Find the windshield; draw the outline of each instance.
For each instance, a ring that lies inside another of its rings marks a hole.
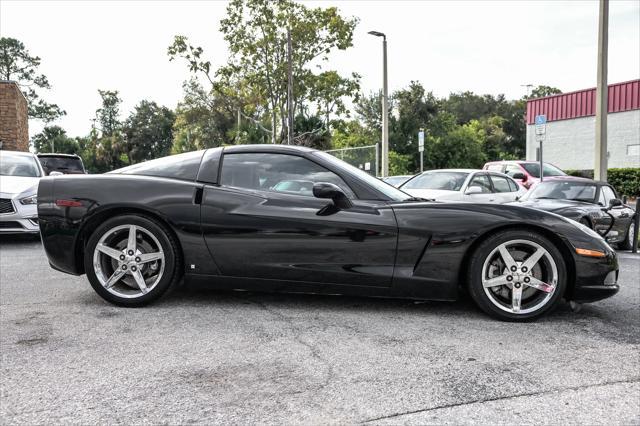
[[[0,175],[7,176],[32,177],[40,177],[40,170],[35,158],[29,155],[9,154],[11,153],[4,153],[0,154]]]
[[[536,185],[520,199],[522,200],[547,199],[572,200],[595,203],[596,185],[588,182],[575,182],[561,181],[557,182],[549,181],[544,181]]]
[[[410,180],[402,186],[402,189],[429,189],[440,190],[459,191],[462,187],[469,174],[468,172],[426,172]]]
[[[544,176],[563,176],[567,175],[563,171],[552,165],[544,162]],[[538,178],[540,177],[540,167],[539,163],[522,163],[521,166],[524,167],[527,172],[532,176]]]
[[[315,151],[314,154],[329,160],[334,164],[368,184],[394,201],[404,201],[412,198],[411,196],[364,171],[345,162],[337,158],[330,154],[320,151]]]
[[[79,158],[67,157],[39,157],[40,162],[44,170],[48,175],[51,171],[72,172],[84,172],[82,162]]]
[[[408,175],[404,176],[393,176],[382,179],[387,183],[396,187],[398,187],[412,177],[413,176]]]

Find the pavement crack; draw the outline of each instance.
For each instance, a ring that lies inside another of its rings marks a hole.
[[[630,384],[640,382],[640,377],[633,378],[615,381],[611,381],[592,384],[559,388],[551,389],[542,391],[521,393],[513,395],[474,400],[457,403],[445,404],[438,406],[401,412],[391,414],[368,419],[362,421],[359,423],[369,423],[413,414],[430,412],[442,409],[452,408],[475,404],[480,404],[490,402],[515,399],[523,397],[538,396],[555,393],[587,389],[597,387],[601,387],[619,384]]]

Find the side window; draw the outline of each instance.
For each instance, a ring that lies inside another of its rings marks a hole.
[[[487,175],[483,174],[477,174],[472,180],[469,185],[469,187],[476,186],[480,187],[482,189],[482,193],[492,193],[491,186],[491,184]]]
[[[240,153],[236,154],[223,154],[221,177],[221,184],[227,186],[255,190],[275,192],[313,197],[313,185],[318,182],[327,182],[332,183],[340,187],[348,197],[355,198],[354,194],[348,186],[338,175],[307,159],[292,155],[264,153]]]
[[[513,192],[509,184],[509,180],[506,178],[501,176],[495,175],[491,175],[491,180],[492,180],[495,191],[495,192],[500,193]]]
[[[516,173],[522,173],[524,174],[522,170],[521,170],[519,166],[512,164],[508,164],[510,165],[507,165],[504,173],[510,176],[512,176]]]
[[[514,192],[518,191],[519,188],[518,183],[511,179],[507,179],[509,185],[511,189],[510,193],[511,192]]]
[[[614,192],[611,187],[607,186],[602,186],[601,189],[601,197],[599,198],[602,198],[602,194],[604,194],[604,205],[608,207],[610,200],[617,198]]]
[[[502,172],[502,164],[492,164],[487,167],[487,170],[492,171],[498,172]]]

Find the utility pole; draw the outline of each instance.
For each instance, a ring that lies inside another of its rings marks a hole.
[[[535,85],[531,84],[522,84],[519,86],[524,87],[525,87],[527,92],[527,99],[530,95],[531,88]]]
[[[387,66],[387,46],[386,35],[383,33],[375,31],[370,31],[368,34],[383,38],[383,86],[382,109],[382,135],[381,164],[382,168],[381,173],[381,177],[387,177],[389,173],[389,154],[388,131],[388,89]]]
[[[596,122],[595,153],[594,176],[595,180],[607,181],[608,156],[607,135],[608,92],[607,80],[608,58],[608,28],[609,0],[599,0],[598,46],[597,73],[596,106]]]
[[[288,73],[287,96],[287,108],[288,112],[287,131],[287,144],[289,145],[293,144],[293,87],[292,64],[292,45],[290,27],[287,30],[287,53]]]

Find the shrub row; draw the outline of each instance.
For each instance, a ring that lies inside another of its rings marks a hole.
[[[608,181],[616,190],[620,196],[626,195],[632,197],[636,197],[640,196],[640,168],[613,168],[608,170]],[[594,170],[566,170],[565,172],[570,175],[593,179],[594,174]]]

